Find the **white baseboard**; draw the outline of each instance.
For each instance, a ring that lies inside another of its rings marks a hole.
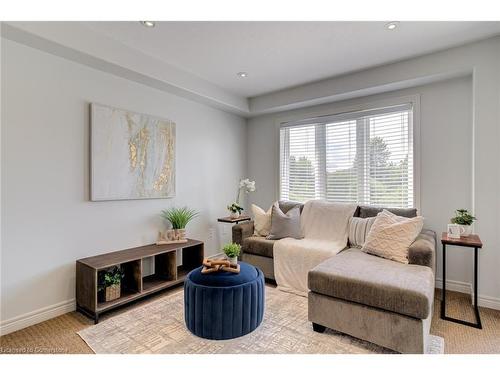
[[[471,295],[471,303],[472,303],[474,296],[472,284],[464,282],[451,280],[446,280],[446,289],[449,290]],[[492,297],[478,294],[478,305],[482,307],[498,310],[500,310],[500,298]],[[442,279],[438,278],[435,281],[435,287],[442,290]]]
[[[76,306],[75,299],[71,299],[66,301],[51,305],[13,318],[0,322],[0,336],[2,336],[16,331],[30,326],[75,310]]]
[[[454,291],[466,294],[471,294],[472,292],[472,285],[469,283],[464,282],[460,281],[448,280],[447,278],[446,283],[446,289],[452,291]],[[438,278],[436,278],[435,283],[435,287],[439,289],[442,289],[442,279]]]

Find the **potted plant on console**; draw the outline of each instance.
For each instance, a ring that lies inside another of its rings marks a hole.
[[[476,217],[472,216],[468,211],[467,209],[457,209],[456,212],[456,216],[451,219],[451,223],[460,225],[461,229],[460,232],[461,236],[466,237],[470,235],[471,233],[471,227],[472,223],[476,220]]]
[[[228,243],[222,249],[229,261],[232,265],[236,265],[237,263],[238,256],[239,256],[241,251],[241,247],[239,244],[233,243]]]
[[[160,241],[156,242],[159,244],[172,243],[178,243],[187,242],[185,229],[188,223],[198,216],[198,212],[192,209],[186,207],[178,208],[173,207],[166,210],[163,210],[161,216],[171,224],[172,228],[165,231],[163,235],[160,234]]]
[[[124,273],[120,266],[116,266],[110,269],[100,272],[99,275],[98,291],[100,295],[100,300],[108,302],[116,299],[120,298],[121,292],[121,281],[124,277]]]

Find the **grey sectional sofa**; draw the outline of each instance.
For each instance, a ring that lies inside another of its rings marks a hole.
[[[309,271],[308,284],[310,291],[308,295],[308,315],[315,331],[322,332],[327,327],[402,353],[424,353],[427,347],[433,307],[436,235],[433,231],[424,229],[409,249],[409,264],[403,264],[367,254],[356,248],[348,248]],[[274,279],[273,246],[275,241],[253,236],[253,221],[233,225],[233,241],[242,245],[242,260],[260,268],[267,279]],[[370,206],[359,206],[354,215],[360,217],[373,217],[383,208]],[[400,216],[412,217],[416,215],[416,209],[387,209]],[[285,201],[279,201],[280,208],[285,212],[300,203]]]

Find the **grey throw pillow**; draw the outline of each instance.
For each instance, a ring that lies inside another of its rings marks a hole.
[[[291,209],[285,214],[279,207],[278,203],[275,203],[272,208],[271,221],[271,229],[270,233],[267,237],[267,239],[272,240],[276,240],[284,238],[293,238],[298,239],[302,238],[301,232],[300,221],[300,209],[298,206]]]

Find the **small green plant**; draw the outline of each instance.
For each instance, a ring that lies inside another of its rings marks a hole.
[[[457,210],[456,211],[456,216],[451,219],[451,223],[453,224],[466,225],[471,225],[476,219],[476,217],[472,216],[468,211],[467,209],[459,209]]]
[[[192,220],[200,214],[196,211],[186,207],[178,208],[173,207],[162,211],[161,216],[166,220],[170,222],[172,226],[172,229],[185,229],[186,225]]]
[[[104,272],[100,273],[99,281],[98,286],[99,284],[98,290],[101,291],[110,286],[120,284],[124,276],[124,273],[121,268],[122,267],[116,266]]]
[[[243,207],[239,205],[239,204],[235,202],[230,205],[227,206],[227,208],[230,212],[237,213],[241,213],[243,211]]]
[[[222,250],[228,258],[232,258],[237,257],[240,255],[241,247],[239,244],[233,243],[229,243],[225,245]]]

